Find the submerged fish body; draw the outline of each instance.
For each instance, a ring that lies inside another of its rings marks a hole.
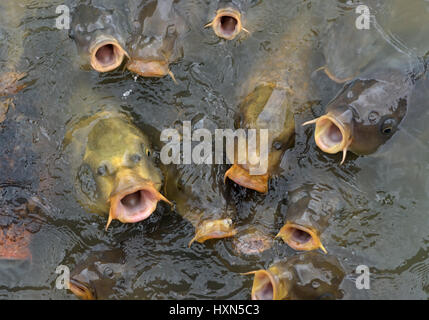
[[[284,180],[278,179],[282,182],[276,182],[273,189],[280,191],[279,195],[275,192],[264,195],[249,193],[238,194],[239,199],[235,199],[237,210],[237,215],[239,218],[236,224],[237,234],[234,238],[233,242],[233,246],[236,254],[253,259],[259,259],[263,253],[271,249],[274,244],[274,239],[280,228],[282,221],[279,216],[278,203],[283,200],[283,191],[286,187],[281,184]]]
[[[73,142],[83,144],[84,153],[77,171],[76,189],[81,204],[91,211],[101,214],[109,213],[109,219],[107,227],[114,218],[124,223],[134,223],[148,218],[155,210],[160,200],[169,201],[159,193],[162,183],[162,176],[160,171],[153,162],[150,141],[125,115],[116,112],[102,111],[77,123],[66,135],[66,144]]]
[[[420,56],[426,55],[429,50],[429,43],[427,35],[428,31],[427,24],[425,23],[429,18],[429,5],[426,1],[414,0],[405,1],[397,0],[393,0],[388,2],[390,6],[390,10],[381,12],[381,14],[385,16],[379,18],[379,23],[388,39],[391,44],[397,47],[398,50],[402,50],[409,55]]]
[[[175,4],[173,0],[160,0],[150,1],[132,0],[128,3],[132,14],[131,21],[134,28],[130,43],[130,60],[127,65],[127,69],[143,77],[162,77],[170,74],[174,81],[174,76],[170,70],[169,65],[182,57],[183,51],[182,37],[187,28],[184,20],[176,9]]]
[[[333,24],[322,43],[326,64],[325,71],[332,80],[346,83],[344,87],[326,107],[326,113],[321,117],[303,124],[316,124],[315,141],[318,147],[324,152],[332,154],[342,152],[344,162],[348,151],[360,155],[372,154],[383,144],[392,137],[406,114],[410,98],[416,82],[425,72],[427,63],[423,57],[429,48],[426,37],[420,31],[412,34],[404,22],[410,14],[407,10],[400,12],[405,3],[401,1],[381,2],[371,20],[371,32],[357,29],[354,23],[356,17],[353,10],[347,13]],[[421,22],[427,14],[425,9],[426,5],[421,2],[410,6],[415,10],[420,10]],[[406,42],[416,45],[411,48],[407,47]],[[407,35],[402,41],[398,34]],[[345,39],[352,39],[350,43]],[[347,43],[343,46],[337,44]]]
[[[107,72],[117,69],[123,62],[128,55],[127,50],[127,41],[131,31],[131,27],[128,22],[125,3],[110,0],[108,1],[93,1],[90,5],[86,4],[80,4],[74,8],[72,16],[72,23],[70,31],[70,36],[75,42],[81,57],[83,61],[82,65],[90,64],[91,68],[99,72]]]
[[[309,85],[311,73],[307,59],[311,56],[313,42],[307,38],[312,36],[311,28],[312,18],[311,11],[305,10],[296,16],[278,42],[281,46],[273,55],[268,57],[264,63],[256,64],[246,84],[247,92],[250,88],[251,93],[246,96],[240,105],[239,118],[236,126],[246,130],[255,129],[261,148],[267,143],[268,154],[265,172],[253,174],[254,169],[258,170],[256,154],[260,156],[259,167],[264,154],[258,146],[255,150],[250,150],[245,146],[236,148],[235,159],[229,159],[233,165],[225,176],[241,186],[263,193],[268,192],[268,182],[270,178],[276,171],[286,150],[293,147],[295,139],[295,124],[294,113],[302,111],[308,103]],[[242,164],[237,161],[244,154],[246,163]],[[268,137],[265,141],[260,137],[266,132]]]
[[[1,225],[0,230],[0,260],[32,260],[32,253],[30,249],[30,245],[34,234],[40,229],[40,222],[30,216],[39,210],[40,210],[37,206],[37,202],[29,198],[28,202],[12,208],[8,208],[5,204],[0,212],[0,221]]]
[[[13,260],[13,265],[20,261],[24,261],[25,266],[29,260],[31,262],[34,256],[33,249],[34,236],[44,226],[45,218],[52,209],[47,207],[42,182],[45,178],[43,168],[41,152],[48,150],[48,146],[42,138],[36,144],[34,138],[38,133],[39,127],[31,118],[17,112],[13,113],[2,122],[0,111],[0,260]],[[14,275],[23,275],[18,272]]]
[[[15,71],[19,68],[20,61],[24,53],[24,43],[26,30],[25,29],[24,19],[26,18],[30,11],[27,6],[31,5],[29,0],[25,0],[23,1],[3,1],[0,5],[0,38],[2,41],[2,47],[0,50],[0,58],[5,60],[5,64],[0,67],[7,71]]]
[[[32,261],[33,255],[31,246],[34,236],[41,228],[44,222],[45,208],[38,197],[30,194],[23,188],[11,185],[0,190],[0,261]]]
[[[326,65],[326,69],[333,79],[343,82],[350,80],[360,75],[369,65],[377,65],[385,63],[386,57],[396,51],[411,56],[423,56],[429,51],[429,43],[427,37],[427,28],[423,22],[429,18],[428,4],[424,1],[416,0],[403,1],[399,0],[384,1],[374,0],[367,0],[364,5],[370,10],[369,29],[357,28],[359,15],[355,10],[361,3],[345,4],[340,16],[328,23],[321,38]]]
[[[253,300],[290,300],[305,299],[309,300],[324,299],[341,299],[343,295],[340,289],[340,287],[345,275],[343,268],[335,257],[320,254],[316,252],[306,252],[273,264],[266,270],[259,270],[250,274],[254,274],[254,279],[251,296]]]
[[[119,249],[114,249],[114,250],[95,252],[91,254],[88,258],[79,264],[72,270],[69,285],[69,290],[79,298],[85,300],[104,300],[109,298],[114,294],[115,288],[119,280],[124,279],[127,275],[128,271],[127,270],[125,253]]]
[[[171,166],[167,170],[165,186],[166,196],[175,203],[175,210],[195,227],[195,235],[189,243],[190,246],[194,241],[202,243],[210,239],[217,239],[231,237],[235,235],[236,231],[234,227],[235,213],[235,208],[229,204],[225,196],[224,184],[219,179],[219,171],[222,166],[214,165],[201,165],[195,166],[182,165],[175,167]]]
[[[325,67],[323,68],[331,79],[337,82],[342,83],[351,80],[362,73],[366,67],[377,60],[382,52],[386,52],[389,46],[382,34],[378,32],[374,24],[378,19],[380,14],[390,10],[390,1],[378,2],[380,1],[371,1],[367,4],[372,15],[370,26],[370,30],[361,30],[356,27],[356,22],[359,15],[356,14],[354,5],[348,8],[339,16],[329,24],[321,35],[321,40],[323,54],[325,61]]]
[[[295,133],[295,122],[293,113],[290,109],[287,104],[286,92],[281,88],[273,87],[269,85],[263,85],[256,88],[244,101],[241,106],[241,120],[238,126],[243,129],[256,129],[257,141],[268,144],[268,149],[267,162],[263,163],[263,152],[260,147],[256,145],[256,153],[251,153],[255,156],[260,155],[259,163],[252,166],[249,162],[251,154],[245,145],[239,145],[235,153],[235,158],[238,160],[239,155],[247,155],[246,159],[249,163],[245,164],[236,163],[225,173],[225,178],[229,178],[239,185],[264,193],[268,192],[268,182],[269,178],[275,171],[280,162],[285,151],[294,145]],[[268,141],[262,141],[261,130],[268,131]],[[264,169],[265,165],[265,171],[260,174],[252,175],[251,169],[257,170]]]

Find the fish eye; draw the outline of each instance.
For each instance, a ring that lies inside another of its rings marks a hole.
[[[100,176],[105,176],[107,175],[108,169],[106,165],[104,164],[100,166],[99,166],[97,170],[97,174]]]
[[[278,141],[276,141],[275,143],[274,141],[273,147],[277,150],[281,150],[282,148],[282,143]]]
[[[145,154],[149,157],[150,157],[152,153],[150,149],[149,148],[145,148],[147,147],[143,144],[141,145],[142,147],[142,149]]]
[[[381,130],[382,134],[387,135],[388,135],[392,134],[396,126],[396,121],[393,119],[391,118],[384,121],[381,127]]]
[[[141,157],[142,158],[140,154],[135,154],[131,156],[130,159],[133,163],[137,163],[141,161]]]

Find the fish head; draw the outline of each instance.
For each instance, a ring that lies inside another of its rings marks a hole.
[[[308,299],[334,299],[342,297],[342,293],[339,287],[345,277],[345,272],[335,257],[321,254],[316,252],[305,252],[275,263],[266,270],[260,270],[250,273],[255,275],[252,290],[252,300],[285,300]]]
[[[394,82],[373,79],[369,80],[358,79],[345,86],[342,92],[327,106],[325,115],[306,124],[315,123],[315,142],[322,151],[332,154],[342,152],[344,162],[347,150],[359,155],[371,154],[393,136],[406,113],[407,109],[410,90],[408,85]]]
[[[288,221],[281,229],[277,236],[279,237],[292,248],[299,251],[308,251],[320,249],[326,253],[326,249],[322,245],[319,232],[313,228]]]
[[[127,69],[134,73],[144,77],[163,77],[170,74],[174,78],[169,68],[169,64],[179,59],[183,55],[180,38],[184,31],[185,24],[183,20],[177,13],[173,5],[173,1],[151,1],[136,8],[139,13],[136,18],[134,24],[139,31],[133,35],[130,48],[130,59],[127,65]]]
[[[125,19],[121,14],[120,10],[116,10],[92,6],[80,5],[74,9],[72,20],[73,22],[69,35],[75,42],[79,50],[85,61],[89,61],[91,68],[99,72],[108,72],[118,68],[128,56],[125,43],[126,33],[127,27],[124,21]]]
[[[31,232],[30,232],[23,227],[15,224],[12,224],[6,228],[0,228],[0,260],[25,260],[32,261],[32,254],[30,249],[30,245],[32,236]]]
[[[344,279],[345,273],[337,258],[330,255],[324,255],[314,251],[312,252],[307,252],[292,258],[286,263],[290,265],[293,273],[293,282],[290,286],[290,299],[296,299],[327,300],[332,300],[341,298],[343,294],[339,287]]]
[[[155,210],[159,201],[169,201],[159,192],[162,182],[162,177],[160,171],[154,164],[148,138],[129,122],[120,118],[109,118],[98,121],[93,127],[88,135],[86,149],[82,166],[80,172],[90,172],[90,177],[95,185],[97,202],[104,211],[109,211],[109,219],[106,229],[112,220],[116,219],[124,223],[136,223],[149,217]],[[86,177],[79,177],[82,184],[92,183]]]
[[[236,207],[232,205],[228,204],[221,182],[220,172],[222,170],[220,166],[197,166],[179,165],[178,167],[170,166],[165,173],[166,181],[164,187],[167,197],[174,202],[174,210],[193,225],[195,232],[188,245],[190,247],[194,242],[203,243],[209,240],[226,238],[234,236],[237,232],[233,221],[236,216]]]
[[[239,185],[263,193],[268,193],[268,183],[271,177],[279,167],[281,161],[286,150],[294,146],[295,140],[295,121],[293,113],[287,104],[287,96],[285,90],[281,89],[269,84],[264,84],[256,87],[242,102],[240,106],[240,115],[235,126],[238,128],[235,134],[238,138],[238,144],[234,146],[234,155],[233,159],[229,154],[227,149],[227,156],[230,162],[235,164],[225,173],[225,179],[230,179]],[[247,133],[242,133],[244,129]],[[246,137],[248,141],[246,145]]]
[[[255,274],[254,275],[254,279],[252,287],[251,298],[253,300],[283,300],[288,298],[290,287],[289,289],[290,281],[284,281],[284,279],[293,280],[293,274],[288,270],[283,270],[275,265],[266,270],[262,269],[251,273]]]
[[[219,1],[218,7],[215,13],[214,17],[211,22],[206,25],[206,27],[211,27],[216,35],[220,38],[228,40],[232,40],[238,36],[242,31],[248,32],[244,27],[244,14],[246,10],[244,1]]]
[[[324,204],[321,206],[319,201],[312,198],[316,197],[310,194],[306,188],[302,189],[300,188],[289,193],[289,199],[290,203],[286,212],[287,220],[285,224],[280,230],[277,236],[290,246],[293,249],[299,251],[310,251],[320,249],[326,253],[326,250],[322,244],[321,239],[321,231],[327,222],[325,218],[329,216],[333,211],[338,210],[336,206],[326,205]]]
[[[72,270],[69,285],[69,290],[79,298],[83,300],[88,300],[107,299],[113,292],[118,279],[125,277],[125,264],[123,254],[123,252],[115,249],[110,251],[102,252],[97,252],[93,254],[87,259],[76,266],[74,270]]]

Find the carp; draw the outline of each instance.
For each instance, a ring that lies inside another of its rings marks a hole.
[[[344,200],[339,196],[337,191],[327,185],[304,184],[304,185],[294,190],[289,193],[289,202],[286,214],[286,223],[280,230],[277,237],[279,237],[292,248],[296,250],[315,250],[320,248],[323,252],[327,252],[321,241],[321,235],[328,225],[330,217],[334,214],[341,213],[344,208],[345,204]]]
[[[130,3],[130,12],[135,13],[131,18],[131,22],[135,29],[131,38],[130,45],[130,59],[127,65],[127,69],[134,73],[144,77],[163,77],[169,74],[175,82],[175,78],[169,67],[170,64],[180,59],[183,55],[182,37],[187,28],[184,20],[175,8],[175,4],[173,0],[141,1],[133,0]]]
[[[72,143],[84,150],[77,173],[76,186],[78,198],[82,205],[91,211],[101,214],[109,213],[106,230],[114,218],[124,223],[135,223],[148,218],[155,210],[160,200],[170,203],[159,191],[162,184],[162,173],[155,165],[152,157],[153,153],[150,142],[146,135],[141,131],[123,114],[111,111],[102,111],[80,121],[67,132],[65,140],[65,145]]]
[[[272,264],[267,270],[260,270],[248,273],[254,275],[254,279],[253,283],[251,296],[252,300],[290,300],[305,299],[309,300],[324,299],[341,299],[343,296],[340,286],[345,276],[345,272],[337,259],[333,256],[322,255],[316,252],[306,252]]]
[[[276,172],[286,150],[294,146],[295,138],[295,121],[294,114],[306,108],[310,100],[309,95],[310,87],[309,83],[311,73],[309,69],[307,58],[311,56],[312,44],[307,38],[312,36],[311,28],[313,19],[311,11],[305,7],[302,12],[296,16],[278,42],[281,47],[265,61],[256,65],[245,85],[247,91],[250,87],[251,93],[246,96],[240,105],[236,127],[246,130],[256,130],[256,140],[259,140],[259,146],[252,150],[245,145],[238,146],[235,151],[234,159],[228,159],[234,165],[226,172],[225,177],[244,187],[263,193],[267,193],[269,180]],[[258,162],[256,154],[259,154],[259,165],[253,165]],[[238,159],[244,157],[244,161]],[[256,175],[251,171],[257,171]]]
[[[315,124],[314,140],[316,144],[323,152],[331,154],[342,153],[341,164],[344,163],[348,151],[358,155],[367,155],[373,153],[394,135],[406,114],[411,96],[416,82],[425,74],[427,67],[427,59],[423,56],[429,48],[427,44],[424,31],[413,33],[407,28],[402,28],[408,31],[407,41],[421,43],[417,48],[417,54],[404,46],[399,46],[395,41],[395,36],[399,31],[397,26],[403,26],[407,23],[399,23],[409,17],[409,13],[400,10],[404,2],[398,1],[382,3],[384,7],[374,18],[375,32],[361,32],[355,29],[353,12],[347,14],[333,24],[322,41],[326,66],[322,68],[330,78],[336,82],[345,84],[333,100],[326,106],[324,115],[316,119],[304,123],[303,126]],[[410,5],[414,9],[419,8],[425,16],[424,3]],[[365,53],[361,52],[361,48],[366,48]],[[344,46],[338,45],[345,42]]]
[[[219,179],[220,166],[216,165],[203,165],[193,166],[182,165],[175,167],[171,165],[166,174],[165,193],[168,198],[175,203],[175,209],[182,217],[191,222],[195,229],[195,234],[188,246],[195,242],[203,243],[210,239],[217,239],[231,237],[235,235],[237,231],[234,227],[235,213],[235,207],[228,203],[222,183]]]
[[[104,300],[110,298],[113,293],[114,295],[114,289],[120,279],[124,279],[127,274],[127,270],[125,253],[120,249],[113,249],[113,250],[94,252],[85,260],[81,262],[72,270],[69,283],[69,290],[77,297],[83,300]]]
[[[81,3],[75,7],[72,13],[71,19],[72,19],[69,35],[75,42],[79,52],[82,61],[82,65],[90,65],[92,69],[98,72],[108,72],[117,69],[129,55],[126,49],[128,37],[130,36],[131,29],[126,11],[126,7],[124,3],[116,1],[92,1],[90,5]]]

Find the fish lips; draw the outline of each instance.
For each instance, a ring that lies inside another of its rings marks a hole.
[[[250,272],[246,274],[254,274],[254,278],[251,295],[251,300],[280,300],[278,290],[279,292],[279,281],[277,277],[272,273],[268,270],[260,270],[256,271]]]
[[[239,165],[235,164],[225,173],[224,180],[226,183],[227,178],[244,187],[264,194],[268,192],[268,186],[269,174],[259,175],[251,175],[248,170],[245,169]]]
[[[206,25],[206,27],[212,27],[213,30],[218,37],[228,40],[232,40],[244,29],[242,24],[241,13],[237,10],[233,8],[225,8],[223,9],[219,9],[216,13],[216,15],[212,22]]]
[[[91,67],[95,70],[99,72],[107,72],[112,71],[118,68],[124,61],[125,57],[129,58],[129,56],[125,49],[123,48],[115,38],[105,37],[101,37],[94,42],[89,51],[90,53],[90,61]]]
[[[196,241],[199,243],[203,243],[208,240],[213,239],[219,239],[231,237],[236,235],[237,231],[234,227],[231,219],[227,218],[225,219],[211,220],[207,220],[203,221],[197,226],[194,238],[189,242],[188,247],[192,246],[192,243]]]
[[[315,141],[317,145],[322,151],[327,153],[334,154],[343,151],[346,147],[350,139],[351,125],[343,122],[331,115],[325,115],[318,119],[316,124],[315,135]]]
[[[108,222],[105,229],[107,230],[112,220],[116,219],[123,223],[136,223],[146,219],[156,210],[157,205],[160,200],[164,201],[171,205],[173,204],[167,199],[157,190],[152,182],[146,181],[139,183],[120,191],[114,192],[110,199],[110,209]]]
[[[287,222],[281,229],[276,237],[279,237],[293,249],[300,251],[308,251],[320,249],[326,254],[327,252],[325,248],[322,244],[318,232],[309,227],[304,226],[296,224],[291,222]]]
[[[132,72],[137,74],[143,77],[164,77],[170,73],[169,66],[168,62],[160,60],[149,60],[135,59],[131,59],[127,65],[127,69]]]

